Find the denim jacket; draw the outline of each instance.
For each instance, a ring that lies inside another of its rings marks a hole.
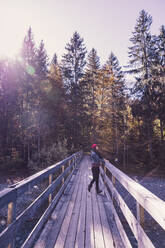
[[[91,160],[93,165],[99,166],[101,162],[104,162],[103,158],[100,157],[95,151],[91,150]]]

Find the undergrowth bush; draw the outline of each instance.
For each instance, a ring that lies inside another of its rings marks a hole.
[[[20,169],[22,169],[26,166],[26,162],[24,161],[20,158],[13,158],[9,156],[5,156],[7,157],[0,158],[0,170],[7,171],[12,171]]]
[[[42,148],[40,152],[40,154],[36,153],[34,154],[28,164],[28,167],[36,171],[41,170],[56,163],[57,162],[62,160],[68,156],[69,156],[69,152],[67,148],[67,144],[66,140],[64,141],[59,141],[51,146]]]

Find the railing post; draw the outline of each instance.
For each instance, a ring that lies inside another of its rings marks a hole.
[[[62,169],[62,174],[63,174],[65,170],[65,166],[63,164]],[[62,178],[62,186],[64,183],[64,178]]]
[[[73,167],[75,170],[75,157],[73,155]]]
[[[104,164],[104,172],[106,176],[106,166]]]
[[[7,225],[11,224],[16,218],[16,201],[12,201],[14,202],[10,202],[8,205],[8,210],[7,221]],[[8,246],[8,248],[14,248],[15,244],[15,235],[14,235],[11,242]]]
[[[51,173],[49,176],[49,185],[51,185],[52,184],[52,180],[53,176]],[[52,200],[52,193],[50,193],[49,196],[49,206],[51,204]]]
[[[137,220],[138,224],[137,228],[138,236],[138,248],[142,248],[143,246],[143,244],[141,244],[141,236],[139,228],[139,223],[143,228],[144,226],[144,219],[145,221],[144,216],[144,209],[138,202],[136,203],[137,209]]]
[[[114,188],[115,186],[116,178],[112,175],[112,181]]]
[[[144,220],[145,222],[144,213],[144,209],[137,201],[137,219],[141,226],[144,227]]]
[[[105,185],[105,179],[107,169],[104,163],[104,173],[105,175],[103,175],[103,180]]]
[[[76,154],[74,157],[74,170],[76,166]]]
[[[72,159],[70,159],[68,163],[68,166],[69,168],[72,162]],[[72,172],[74,168],[72,166],[71,170]]]
[[[114,191],[116,180],[115,175],[114,177],[112,173],[112,182],[113,186],[112,193],[112,201],[114,205]]]

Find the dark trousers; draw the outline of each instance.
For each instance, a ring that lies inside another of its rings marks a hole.
[[[98,193],[99,189],[99,171],[100,173],[99,167],[92,167],[92,172],[93,178],[89,185],[90,189],[95,181],[96,184],[96,190]]]

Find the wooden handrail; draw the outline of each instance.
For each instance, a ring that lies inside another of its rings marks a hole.
[[[121,171],[115,167],[110,163],[107,160],[104,166],[104,171],[101,167],[101,172],[103,180],[107,187],[106,194],[111,202],[115,219],[118,226],[120,233],[121,231],[121,236],[126,247],[132,247],[124,230],[121,223],[117,213],[113,204],[114,198],[124,215],[138,243],[138,247],[150,247],[150,248],[154,247],[151,241],[148,237],[143,228],[144,222],[144,210],[146,210],[159,225],[165,230],[165,202],[156,196],[148,190],[138,183],[136,182]],[[121,196],[117,190],[115,186],[115,182],[116,178],[120,184],[133,196],[136,201],[137,209],[137,217],[134,216],[124,200]],[[112,175],[112,181],[107,175],[108,170]],[[109,194],[109,191],[111,191],[112,199]]]
[[[0,209],[6,207],[8,204],[8,209],[7,226],[4,231],[0,235],[0,241],[1,247],[5,248],[7,247],[14,248],[15,244],[16,232],[21,223],[28,219],[30,217],[34,217],[36,212],[45,200],[48,200],[49,205],[42,216],[39,221],[22,246],[23,247],[30,248],[32,243],[46,221],[48,217],[60,198],[76,167],[79,163],[82,157],[82,150],[61,161],[27,178],[16,184],[9,187],[0,192]],[[24,211],[18,216],[16,216],[16,207],[17,209],[16,202],[18,197],[19,197],[31,187],[39,183],[44,181],[46,178],[48,181],[48,186]],[[61,173],[53,182],[53,175],[61,168]],[[53,193],[59,186],[61,187],[53,199]],[[68,164],[69,162],[69,166],[65,166]]]

